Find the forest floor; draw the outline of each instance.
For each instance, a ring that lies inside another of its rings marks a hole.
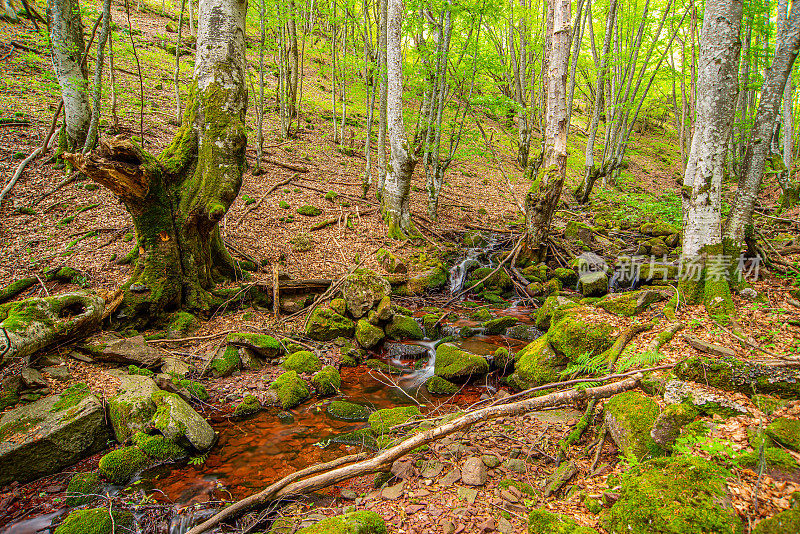
[[[509,126],[485,116],[481,120],[493,139],[491,150],[475,135],[447,173],[436,222],[428,219],[424,172],[418,165],[412,183],[411,210],[422,238],[399,242],[389,241],[372,191],[362,199],[364,130],[347,126],[344,146],[335,144],[330,104],[330,81],[324,58],[311,53],[304,74],[305,89],[299,124],[290,140],[279,139],[275,109],[267,108],[264,129],[267,161],[262,174],[255,175],[253,94],[248,112],[248,164],[241,191],[220,226],[224,239],[237,258],[253,258],[264,267],[254,277],[271,281],[273,264],[294,279],[339,279],[355,262],[382,273],[375,252],[385,247],[404,259],[412,272],[434,259],[452,257],[462,233],[473,228],[518,235],[519,207],[528,186],[514,161]],[[355,501],[356,508],[377,510],[394,532],[520,532],[532,496],[500,486],[508,478],[522,479],[536,489],[553,468],[549,461],[559,440],[577,423],[577,410],[551,421],[530,417],[500,419],[478,425],[414,456],[414,460],[439,462],[448,467],[432,478],[412,477],[395,496],[371,488],[372,478],[359,479],[334,490],[316,513],[331,515],[353,504],[342,487],[367,495]],[[80,179],[56,189],[66,177],[49,159],[34,160],[0,207],[0,285],[67,265],[84,273],[83,286],[112,292],[124,282],[132,268],[115,263],[129,252],[133,242],[132,223],[122,204],[107,190]],[[577,126],[570,137],[569,175],[554,230],[560,234],[569,220],[592,223],[600,214],[635,225],[657,219],[680,225],[680,157],[673,131],[660,129],[636,135],[629,150],[629,165],[615,185],[599,188],[588,208],[575,205],[570,194],[582,172],[584,137]],[[0,124],[0,178],[7,181],[20,160],[43,142],[58,100],[45,39],[26,21],[17,25],[0,20],[2,84],[0,88],[0,116],[20,121]],[[797,304],[788,292],[800,286],[800,276],[789,268],[788,275],[766,268],[752,287],[767,300],[759,303],[736,296],[737,322],[749,340],[745,344],[707,315],[702,307],[683,306],[677,316],[697,338],[735,348],[742,357],[763,356],[760,350],[800,357],[800,329]],[[164,29],[175,21],[155,14],[132,10],[130,16],[144,76],[144,135],[147,149],[157,154],[175,133],[174,56],[164,50],[165,39],[176,39]],[[114,37],[119,122],[107,118],[102,134],[139,135],[139,82],[123,3],[112,2],[113,19],[119,28]],[[540,458],[526,474],[516,473],[503,466],[490,470],[488,483],[478,491],[445,477],[463,454],[508,457],[513,454]],[[226,310],[205,321],[192,336],[209,336],[230,330],[279,330],[286,335],[297,334],[303,319],[281,323],[266,309]],[[800,241],[800,209],[774,216],[778,192],[774,179],[766,181],[757,225],[775,249]],[[579,474],[571,483],[593,497],[604,494],[606,477],[627,467],[617,460],[616,446],[607,440],[597,470],[591,470],[592,455],[577,457]],[[790,507],[786,496],[800,487],[800,478],[768,472],[763,479],[761,518]],[[269,380],[262,375],[208,382],[213,407],[230,411],[230,398],[239,397],[254,380]],[[737,397],[752,413],[730,419],[717,431],[743,448],[759,410],[744,396]],[[576,492],[569,498],[550,498],[538,504],[575,518],[582,524],[600,529],[596,516],[587,511]],[[734,505],[742,517],[754,520],[751,489],[759,475],[748,469],[739,469],[734,483]],[[93,367],[71,361],[71,373],[97,393],[112,394],[116,385]],[[662,350],[667,364],[699,352],[677,337]],[[217,348],[216,340],[193,340],[181,345],[180,350],[202,360]],[[63,291],[69,286],[53,281],[30,288],[20,299]],[[19,493],[18,503],[30,502],[44,490],[41,483]],[[86,27],[95,19],[100,3],[84,1]],[[191,58],[186,55],[181,72],[182,92],[189,86]],[[320,208],[322,215],[307,218],[295,211],[306,204]],[[636,338],[636,346],[645,347],[665,324]],[[783,411],[796,418],[800,404],[790,402]],[[257,49],[248,38],[250,61],[257,66]],[[796,270],[799,258],[797,254],[781,258]],[[269,73],[267,94],[274,95],[275,78]],[[363,125],[366,115],[357,111],[352,116]],[[327,219],[334,222],[315,231],[314,226]],[[597,437],[593,435],[580,442],[586,448]],[[356,110],[364,106],[354,99],[347,104]],[[108,97],[102,113],[110,118]],[[640,320],[660,314],[658,307]],[[619,320],[620,329],[631,320]],[[331,190],[336,198],[325,200]]]

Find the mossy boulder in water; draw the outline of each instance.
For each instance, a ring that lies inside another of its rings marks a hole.
[[[372,511],[356,511],[328,518],[308,527],[299,530],[296,534],[385,534],[388,532],[382,518],[376,513]]]
[[[569,516],[552,513],[544,509],[536,509],[530,512],[528,519],[528,534],[598,534],[596,530],[592,528],[579,525]]]
[[[234,411],[234,416],[238,417],[242,417],[258,413],[262,407],[257,397],[248,393],[236,407]]]
[[[134,519],[132,513],[125,511],[111,511],[105,507],[100,508],[73,510],[55,530],[53,534],[109,534],[132,531],[134,526]]]
[[[330,341],[338,337],[344,337],[348,338],[353,335],[355,327],[354,323],[349,319],[329,308],[317,308],[312,313],[306,326],[305,333],[310,338],[319,341]]]
[[[422,329],[415,319],[405,315],[395,314],[389,323],[386,327],[386,335],[390,338],[396,340],[407,339],[420,340],[424,338],[424,333]]]
[[[509,383],[518,389],[524,389],[557,381],[560,370],[563,366],[561,361],[556,355],[545,335],[526,346],[515,354],[514,372],[509,378]]]
[[[575,286],[578,278],[576,273],[573,269],[567,268],[561,267],[563,268],[558,268],[553,271],[553,278],[558,279],[562,283],[563,287],[567,287],[571,288]]]
[[[371,412],[367,407],[357,404],[345,401],[333,401],[326,407],[326,413],[333,418],[345,421],[367,421],[368,418]]]
[[[370,415],[368,419],[371,428],[374,433],[379,435],[387,433],[394,426],[405,423],[417,416],[421,414],[419,408],[415,406],[408,406],[406,407],[400,407],[378,410]]]
[[[204,451],[210,448],[216,440],[216,434],[210,424],[179,396],[173,393],[166,393],[162,391],[154,396],[154,400],[157,406],[157,410],[152,419],[152,426],[160,431],[162,435],[171,441],[182,446],[190,446],[200,451]]]
[[[690,534],[699,533],[738,534],[742,532],[742,524],[731,503],[725,480],[731,476],[729,472],[709,461],[699,457],[684,455],[676,457],[657,458],[632,467],[622,475],[620,498],[611,508],[601,516],[601,523],[608,532],[616,534],[632,533]]]
[[[501,347],[496,349],[492,355],[492,361],[494,368],[498,369],[504,372],[509,372],[513,371],[515,364],[515,360],[506,347]]]
[[[384,339],[385,335],[383,331],[380,327],[371,324],[364,318],[358,320],[355,331],[355,337],[359,344],[366,349],[371,349],[377,346]]]
[[[464,381],[474,376],[478,376],[486,374],[489,370],[489,365],[484,357],[463,350],[450,343],[443,343],[437,347],[434,368],[435,375],[448,380]]]
[[[381,277],[371,270],[363,269],[357,269],[353,273],[346,277],[342,285],[342,296],[346,303],[347,311],[353,318],[357,319],[362,317],[385,297],[391,293],[391,287],[388,281]]]
[[[100,473],[107,479],[116,484],[125,484],[132,478],[134,474],[145,468],[149,463],[149,458],[142,450],[135,446],[129,446],[114,450],[106,454],[100,459],[99,466]]]
[[[660,292],[652,290],[642,290],[637,291],[608,295],[597,302],[595,306],[602,308],[612,314],[629,317],[640,313],[647,309],[651,304],[665,298],[665,296]]]
[[[73,475],[65,491],[66,496],[65,503],[70,507],[74,507],[81,506],[90,502],[96,498],[100,490],[100,479],[99,474],[87,472],[78,472]]]
[[[623,455],[640,460],[662,455],[662,451],[653,440],[650,433],[659,414],[658,404],[652,399],[636,391],[627,391],[614,396],[604,404],[604,419],[605,425]]]
[[[227,337],[228,343],[238,346],[248,348],[253,351],[261,357],[269,359],[278,356],[282,349],[281,344],[273,337],[268,335],[255,333],[230,333]]]
[[[573,361],[586,354],[599,354],[612,346],[614,339],[613,334],[616,328],[613,324],[604,321],[597,317],[587,317],[587,313],[592,312],[591,308],[584,307],[570,309],[561,320],[553,324],[548,332],[547,338],[555,352],[569,360]]]
[[[781,417],[776,419],[765,428],[765,433],[777,442],[795,451],[800,452],[800,421],[793,419],[789,419],[785,417]]]
[[[692,356],[678,363],[673,371],[678,378],[705,384],[728,391],[735,391],[747,394],[771,394],[782,398],[793,399],[800,399],[800,370],[782,367],[776,367],[745,361],[730,357]]]
[[[283,409],[288,409],[293,408],[309,398],[310,394],[308,387],[304,381],[300,379],[296,371],[287,371],[281,375],[270,385],[270,389],[276,391]]]
[[[318,372],[322,367],[322,363],[319,357],[311,351],[304,350],[293,353],[286,358],[282,364],[283,368],[288,371],[296,371],[300,373],[312,374]]]
[[[85,384],[79,383],[72,386],[59,395],[51,395],[24,406],[6,412],[0,416],[0,488],[14,481],[22,483],[51,474],[105,448],[111,435],[106,424],[105,411],[99,399],[90,392]]]
[[[482,324],[485,330],[485,335],[491,335],[502,334],[509,328],[514,326],[519,322],[516,318],[508,316],[504,316],[488,320]]]
[[[459,386],[439,376],[432,376],[426,380],[425,385],[428,392],[435,395],[453,395],[459,392]]]
[[[318,396],[331,396],[337,394],[341,387],[341,377],[339,372],[335,367],[328,365],[323,368],[312,377],[311,381],[316,391]]]

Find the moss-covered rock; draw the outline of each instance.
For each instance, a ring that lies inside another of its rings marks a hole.
[[[230,344],[247,348],[253,351],[260,357],[269,359],[274,358],[280,354],[282,349],[281,344],[273,337],[268,335],[255,333],[229,333],[226,340]]]
[[[241,359],[239,353],[239,348],[234,345],[227,345],[224,350],[218,351],[211,364],[211,368],[215,377],[223,377],[228,376],[240,367],[241,363]]]
[[[663,221],[659,220],[654,222],[648,222],[643,224],[639,227],[639,231],[645,235],[657,237],[662,236],[669,236],[673,234],[680,234],[680,229]]]
[[[142,450],[135,446],[128,446],[109,452],[100,459],[99,466],[100,473],[115,484],[125,484],[132,478],[134,474],[145,468],[149,462],[148,457]]]
[[[242,417],[258,413],[262,407],[257,397],[248,393],[236,407],[234,411],[234,416],[238,417]]]
[[[459,386],[439,376],[432,376],[426,380],[425,385],[428,392],[435,395],[453,395],[459,392]]]
[[[329,307],[333,310],[338,314],[344,316],[347,312],[347,305],[346,301],[342,298],[335,298],[329,303]]]
[[[340,516],[336,516],[325,519],[313,525],[299,530],[296,534],[386,534],[387,530],[384,521],[377,513],[370,511],[355,511]]]
[[[365,361],[364,365],[369,368],[384,373],[392,375],[398,375],[403,373],[403,369],[389,364],[381,360],[374,358],[372,358]]]
[[[355,324],[349,319],[329,308],[317,308],[312,313],[306,326],[305,333],[310,338],[319,341],[329,341],[339,337],[352,337],[355,329]]]
[[[449,274],[447,270],[440,266],[427,271],[410,277],[406,284],[398,288],[398,293],[404,296],[411,296],[420,295],[430,291],[434,291],[445,287],[448,281]]]
[[[147,429],[156,410],[156,406],[153,397],[156,393],[160,391],[156,383],[150,378],[143,376],[117,374],[116,376],[120,381],[120,392],[108,401],[110,421],[117,439],[120,443],[124,443],[135,433]]]
[[[125,511],[110,511],[105,506],[100,508],[73,510],[55,530],[53,534],[110,534],[129,531],[134,528],[134,519],[132,513]]]
[[[167,336],[176,338],[187,334],[198,328],[199,324],[197,319],[193,314],[183,311],[179,311],[173,315],[166,329]]]
[[[552,513],[544,509],[536,509],[530,512],[528,519],[528,534],[598,534],[596,530],[592,528],[579,525],[569,516]]]
[[[13,406],[20,402],[21,378],[17,375],[13,375],[4,377],[0,383],[0,411],[4,410],[8,407]]]
[[[604,420],[606,427],[623,455],[640,460],[660,456],[663,452],[653,440],[650,433],[660,411],[658,405],[653,399],[635,391],[628,391],[614,396],[604,405]]]
[[[368,421],[373,432],[378,435],[387,433],[394,426],[405,423],[422,413],[417,406],[408,406],[406,407],[400,407],[378,410],[369,416]]]
[[[670,404],[660,413],[656,419],[650,432],[651,437],[657,446],[665,450],[671,450],[673,444],[680,434],[680,431],[683,426],[693,421],[699,414],[699,410],[693,405],[686,403]]]
[[[179,395],[172,393],[166,393],[162,391],[155,395],[154,399],[157,409],[151,421],[152,426],[161,432],[164,437],[182,446],[190,446],[200,451],[205,451],[213,445],[216,439],[216,433],[206,420],[201,416],[185,401]]]
[[[509,275],[502,269],[492,273],[495,269],[488,267],[482,267],[471,272],[464,287],[469,287],[475,284],[484,278],[488,276],[490,277],[473,289],[474,292],[481,292],[485,289],[507,291],[513,288],[513,283]]]
[[[369,427],[335,435],[330,438],[330,443],[342,444],[360,448],[368,448],[374,450],[378,450],[378,444],[375,436]]]
[[[399,314],[395,314],[387,325],[385,330],[388,337],[395,340],[409,339],[418,340],[424,339],[424,333],[421,327],[413,317]]]
[[[515,364],[515,358],[509,353],[508,349],[504,347],[497,348],[492,355],[492,363],[495,368],[500,370],[505,373],[513,371]]]
[[[535,318],[535,326],[541,330],[549,330],[552,320],[556,316],[556,322],[563,317],[563,313],[567,310],[579,305],[568,298],[560,296],[548,296],[545,300],[541,307],[536,311]]]
[[[311,396],[308,387],[304,381],[300,379],[296,371],[288,371],[280,375],[270,386],[270,390],[276,390],[283,409],[289,409],[298,405]]]
[[[793,456],[784,450],[779,448],[765,446],[764,451],[764,458],[766,465],[786,471],[793,471],[800,468],[800,466]],[[741,453],[737,458],[739,465],[746,467],[757,469],[759,465],[760,459],[758,450]]]
[[[777,442],[795,451],[800,452],[800,421],[783,417],[776,419],[765,428],[765,433]]]
[[[638,291],[619,293],[608,295],[598,301],[595,305],[609,312],[617,315],[629,317],[640,313],[645,310],[653,303],[664,299],[664,295],[657,291],[649,290]]]
[[[382,329],[369,323],[368,320],[362,318],[356,323],[355,336],[359,344],[366,349],[371,349],[377,346],[384,339],[385,335]]]
[[[598,354],[610,348],[614,340],[613,334],[616,328],[612,323],[603,322],[597,318],[586,318],[584,312],[588,310],[583,307],[570,309],[562,319],[552,325],[547,336],[549,342],[556,353],[571,361],[575,361],[578,357],[588,354]]]
[[[509,316],[504,316],[493,319],[491,319],[483,323],[482,326],[485,330],[485,334],[490,335],[502,334],[509,328],[514,326],[519,322],[516,318]]]
[[[81,506],[90,502],[97,498],[100,488],[100,479],[99,474],[88,472],[78,472],[73,475],[65,491],[66,496],[65,503],[70,507],[74,507]]]
[[[319,357],[311,351],[304,350],[293,353],[286,358],[282,364],[282,367],[288,371],[296,371],[300,373],[312,374],[318,372],[322,367],[322,363]]]
[[[329,365],[324,367],[312,377],[311,381],[316,391],[318,396],[331,396],[337,394],[341,387],[341,377],[339,371],[334,367]]]
[[[389,282],[371,270],[363,269],[357,269],[345,278],[342,285],[342,296],[346,303],[347,311],[352,317],[357,319],[362,317],[385,297],[391,293],[391,287]]]
[[[345,401],[332,401],[326,408],[326,413],[330,416],[336,419],[346,421],[367,421],[371,412],[367,407],[357,404]]]
[[[515,354],[514,372],[509,379],[509,383],[518,389],[525,389],[557,381],[560,370],[563,366],[561,361],[556,355],[545,335],[529,344]]]
[[[376,257],[380,265],[389,273],[403,273],[407,272],[407,267],[404,262],[391,252],[385,249],[381,248],[376,252]]]
[[[563,268],[558,268],[553,271],[553,277],[557,279],[561,282],[564,287],[574,287],[578,280],[577,273],[573,269]]]
[[[587,271],[579,275],[577,286],[578,289],[584,297],[599,297],[604,295],[608,292],[609,286],[609,282],[608,275],[602,271]]]
[[[436,376],[449,380],[463,381],[475,376],[485,375],[489,370],[489,365],[484,357],[463,350],[450,343],[443,343],[436,348],[436,357],[434,365],[434,372]]]
[[[150,435],[140,432],[133,435],[132,441],[134,445],[144,452],[147,456],[156,461],[174,461],[186,457],[187,453],[185,449],[161,435]]]
[[[800,532],[800,510],[794,509],[790,509],[779,513],[772,517],[760,521],[755,527],[752,532],[754,534],[795,534]]]
[[[800,370],[763,365],[753,362],[744,361],[731,357],[692,356],[678,363],[673,371],[678,378],[705,384],[728,391],[736,391],[748,394],[758,393],[775,395],[782,398],[793,399],[800,399]]]
[[[602,526],[611,533],[643,533],[682,534],[704,533],[737,534],[742,533],[742,524],[730,501],[725,481],[731,474],[704,458],[683,455],[675,457],[653,459],[633,467],[621,476],[620,498],[601,518]]]

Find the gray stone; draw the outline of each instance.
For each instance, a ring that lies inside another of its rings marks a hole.
[[[435,460],[431,460],[423,464],[421,473],[421,477],[429,479],[435,478],[437,476],[442,472],[444,468],[443,464]]]
[[[420,345],[409,344],[393,342],[386,342],[385,346],[388,358],[407,359],[419,359],[428,356],[428,349]]]
[[[120,381],[120,392],[108,401],[109,409],[109,417],[118,442],[123,443],[135,433],[147,429],[156,410],[156,406],[153,397],[160,390],[154,380],[146,376],[134,375],[129,375],[121,371],[113,371],[108,373]]]
[[[482,486],[486,483],[487,477],[487,468],[483,461],[480,457],[471,457],[465,461],[462,470],[462,482],[468,485],[477,486]]]
[[[105,361],[115,362],[125,364],[134,364],[141,367],[150,368],[157,366],[162,360],[161,354],[159,350],[147,344],[142,334],[129,338],[116,340],[108,343],[99,355],[95,354],[96,357],[100,356]]]
[[[68,382],[72,377],[72,376],[67,366],[55,366],[51,367],[46,367],[42,369],[42,372],[46,374],[51,378],[57,381],[64,382]]]
[[[341,488],[340,493],[341,497],[346,500],[355,500],[358,498],[358,494],[356,492],[349,488]]]
[[[389,500],[395,500],[399,498],[403,495],[405,486],[405,480],[399,483],[392,486],[388,486],[381,491],[382,498]]]
[[[161,372],[171,376],[174,375],[184,378],[190,373],[190,367],[182,360],[173,356],[169,356],[164,358],[161,368]]]
[[[561,464],[558,468],[547,480],[544,490],[544,496],[546,498],[555,493],[565,485],[577,472],[577,468],[573,461],[570,460]]]
[[[584,273],[581,273],[578,282],[578,289],[584,297],[597,297],[605,295],[608,291],[609,285],[609,279],[605,272],[601,271],[588,271]]]
[[[461,479],[461,472],[458,468],[454,468],[454,469],[447,473],[438,483],[442,486],[449,486]]]
[[[6,412],[0,419],[0,488],[14,481],[22,483],[56,472],[106,447],[110,434],[106,425],[105,410],[97,397],[89,393],[87,388],[85,397],[50,395],[28,405]]]
[[[153,425],[168,439],[179,444],[186,442],[196,449],[202,451],[209,449],[214,443],[216,439],[216,434],[208,422],[180,397],[174,394],[165,394],[156,399],[158,409],[153,418]]]
[[[481,457],[481,459],[488,468],[495,468],[499,466],[501,462],[497,456],[489,454],[486,454]]]
[[[717,413],[721,411],[726,411],[744,414],[749,413],[746,407],[732,400],[726,395],[720,393],[716,393],[708,388],[702,388],[680,380],[672,380],[666,383],[664,394],[664,401],[668,404],[678,404],[687,402],[695,406],[698,410],[710,413]]]
[[[506,331],[506,336],[515,339],[526,341],[532,341],[542,336],[543,332],[534,326],[521,324],[512,327]]]
[[[358,270],[346,278],[342,286],[342,296],[347,305],[347,310],[353,317],[357,319],[362,317],[385,297],[391,294],[391,287],[388,281],[369,270]]]
[[[514,527],[512,523],[505,518],[501,517],[498,522],[497,530],[503,534],[512,534],[514,531]]]
[[[504,463],[505,467],[514,472],[519,473],[527,473],[527,466],[525,461],[521,459],[517,458],[507,459]]]
[[[23,389],[38,389],[49,388],[49,384],[39,371],[30,367],[26,367],[21,370],[20,375],[21,376]]]

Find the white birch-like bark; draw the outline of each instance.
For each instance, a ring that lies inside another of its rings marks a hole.
[[[720,216],[722,179],[724,173],[727,144],[731,130],[738,82],[737,71],[740,48],[739,34],[742,12],[742,0],[707,0],[699,54],[695,127],[682,189],[684,230],[682,251],[686,261],[695,261],[701,259],[708,246],[720,246],[722,237]]]
[[[793,110],[792,97],[792,74],[790,71],[784,91],[783,114],[784,133],[783,146],[783,158],[785,167],[790,171],[794,160],[793,151],[794,137],[795,133],[792,110]]]
[[[752,223],[752,214],[757,198],[776,118],[783,102],[786,83],[800,49],[800,1],[794,1],[792,5],[785,31],[776,36],[776,50],[761,91],[761,97],[751,132],[743,165],[742,173],[739,178],[736,197],[726,224],[725,233],[726,243],[737,256],[744,242],[746,226]],[[788,0],[782,0],[779,4],[779,10],[788,8]]]
[[[411,227],[409,204],[411,177],[416,161],[411,153],[405,130],[402,112],[402,95],[403,85],[402,74],[401,29],[403,10],[402,0],[389,0],[387,14],[387,45],[386,49],[387,71],[387,125],[390,147],[390,160],[387,170],[382,199],[384,217],[388,227],[388,236],[395,238],[404,238]]]
[[[47,12],[52,50],[52,63],[59,84],[64,105],[67,145],[69,151],[83,147],[88,132],[91,119],[91,111],[88,92],[88,82],[84,69],[80,66],[84,51],[83,29],[77,0],[48,0]]]
[[[101,109],[102,95],[102,74],[104,66],[104,52],[106,43],[109,37],[111,18],[110,0],[104,0],[103,5],[103,18],[100,37],[98,41],[97,53],[93,83],[93,87],[94,91],[92,112],[89,129],[83,148],[84,154],[96,146]]]
[[[387,167],[386,134],[388,117],[387,100],[387,67],[386,63],[387,37],[387,22],[388,0],[377,0],[380,4],[380,29],[378,51],[379,56],[378,65],[380,98],[379,99],[379,120],[377,141],[379,154],[378,169],[378,180],[376,190],[376,195],[380,200],[383,194],[387,172]]]

